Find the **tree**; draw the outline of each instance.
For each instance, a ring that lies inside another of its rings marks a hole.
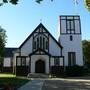
[[[85,4],[87,9],[90,11],[90,0],[85,0]]]
[[[10,3],[14,5],[18,4],[18,1],[20,0],[0,0],[0,6],[1,6],[6,3]]]
[[[90,64],[90,41],[84,40],[82,42],[83,48],[83,52],[84,56],[85,64],[89,66]]]
[[[6,37],[6,31],[2,28],[0,26],[0,68],[1,68],[3,64],[4,54],[5,49]]]
[[[17,5],[19,0],[0,0],[0,6],[1,6],[6,3],[10,3],[14,5]],[[42,1],[44,0],[36,0],[35,1],[40,4],[41,2]],[[52,1],[54,0],[50,0]]]
[[[17,5],[19,0],[0,0],[0,6],[1,6],[6,3],[10,3],[14,5]],[[84,0],[85,6],[90,12],[90,0]],[[43,0],[35,0],[36,2],[40,4],[42,1],[45,1]],[[78,0],[72,0],[75,1],[77,3],[80,1]],[[50,0],[52,1],[54,0]]]

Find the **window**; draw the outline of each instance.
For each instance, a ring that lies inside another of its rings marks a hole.
[[[59,66],[60,64],[60,62],[59,57],[55,57],[54,60],[54,64],[55,66]]]
[[[33,44],[33,48],[34,52],[35,50],[40,48],[41,49],[48,50],[48,38],[45,38],[47,37],[40,34],[39,36],[38,34],[38,36],[34,38]]]
[[[46,41],[46,49],[48,49],[48,41]]]
[[[26,58],[24,57],[22,57],[22,66],[25,66],[26,64]]]
[[[45,38],[43,36],[43,49],[45,49]]]
[[[67,23],[67,33],[74,33],[74,20],[72,19],[68,19],[66,23]]]
[[[17,57],[17,66],[21,66],[21,57]]]
[[[33,48],[36,49],[36,41],[34,41],[34,43]]]
[[[37,36],[37,50],[39,47],[39,38]]]
[[[41,33],[42,31],[43,33],[42,27],[39,29]]]
[[[74,40],[73,39],[73,36],[71,34],[70,36],[70,41]]]
[[[42,50],[42,36],[40,36],[40,47]]]
[[[68,52],[68,65],[71,66],[75,65],[76,63],[76,56],[75,52]]]

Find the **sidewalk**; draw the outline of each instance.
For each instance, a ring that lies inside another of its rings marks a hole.
[[[44,82],[46,80],[34,79],[30,81],[23,86],[18,89],[19,90],[41,90]]]
[[[70,78],[28,78],[32,81],[30,81],[23,86],[18,89],[19,90],[54,90],[55,89],[56,90],[57,87],[57,90],[73,90],[72,88],[74,88],[74,90],[85,90],[90,90],[90,79],[88,76],[87,78],[81,77],[72,77]]]

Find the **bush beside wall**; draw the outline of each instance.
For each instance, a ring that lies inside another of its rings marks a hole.
[[[74,77],[79,76],[83,76],[84,74],[84,67],[82,66],[75,65],[73,66],[69,66],[65,68],[65,76],[76,76]]]
[[[64,75],[64,67],[62,66],[51,66],[50,68],[50,72],[51,76],[54,76],[59,77]]]
[[[63,76],[64,77],[68,77],[66,76],[71,77],[83,76],[85,74],[85,70],[83,66],[73,65],[75,66],[69,66],[65,67],[65,71],[64,72],[64,67],[62,66],[51,66],[50,69],[50,73],[52,77],[54,76],[59,77]]]
[[[16,69],[16,75],[24,76],[28,76],[27,75],[29,71],[29,67],[27,66],[17,66]]]
[[[12,73],[13,71],[13,67],[3,67],[2,72],[8,73]]]

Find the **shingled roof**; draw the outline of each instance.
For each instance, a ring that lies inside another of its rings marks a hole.
[[[3,57],[13,57],[13,52],[18,49],[16,48],[5,48],[5,56]]]

